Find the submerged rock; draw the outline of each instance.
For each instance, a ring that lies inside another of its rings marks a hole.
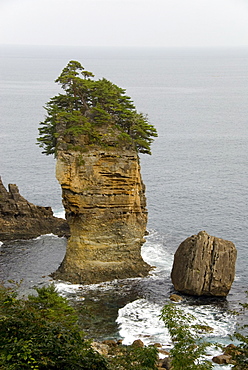
[[[235,266],[237,254],[236,248],[232,242],[208,235],[205,231],[200,231],[198,235],[194,235],[186,239],[178,248],[175,254],[171,276],[174,287],[177,291],[188,294],[199,296],[203,295],[210,296],[216,296],[225,297],[230,291],[235,275]]]
[[[30,239],[45,234],[52,233],[59,236],[69,236],[69,228],[67,222],[63,219],[54,217],[51,207],[47,207],[37,206],[29,202],[23,197],[20,195],[18,187],[14,184],[8,184],[8,191],[4,186],[0,177],[0,240]]]
[[[66,218],[70,226],[71,236],[68,242],[65,258],[57,271],[53,274],[53,278],[65,280],[75,283],[94,283],[121,278],[140,277],[148,274],[150,267],[141,257],[141,247],[144,242],[144,236],[146,231],[147,215],[145,193],[145,188],[141,178],[139,160],[137,152],[131,148],[110,147],[106,148],[93,146],[84,151],[83,139],[77,138],[82,150],[65,149],[58,151],[56,175],[62,189],[63,202],[66,213]]]

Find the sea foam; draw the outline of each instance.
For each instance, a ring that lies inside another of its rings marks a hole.
[[[163,306],[148,301],[144,299],[139,299],[128,304],[119,310],[118,317],[116,321],[119,326],[119,332],[122,337],[125,344],[129,344],[136,339],[142,339],[147,345],[155,342],[159,342],[164,345],[170,346],[171,342],[169,334],[162,321],[159,317]],[[211,337],[213,341],[218,338],[218,339],[228,338],[228,334],[232,334],[235,330],[236,322],[235,317],[229,313],[212,305],[195,305],[189,306],[185,304],[180,304],[180,308],[187,314],[192,314],[195,318],[195,324],[206,325],[210,327],[210,331],[207,335],[209,340]]]
[[[59,209],[61,210],[53,210],[53,215],[58,218],[62,218],[65,219],[65,210],[63,209]]]

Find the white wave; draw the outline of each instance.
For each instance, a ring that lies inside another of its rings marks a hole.
[[[233,334],[235,330],[236,324],[236,320],[234,316],[226,310],[222,310],[219,308],[213,305],[187,306],[183,304],[179,306],[187,313],[191,314],[196,318],[195,323],[198,324],[208,325],[212,330],[208,335],[210,337],[217,337],[224,338],[228,336],[229,334]]]
[[[68,282],[60,281],[56,281],[55,284],[57,290],[59,294],[65,296],[69,294],[76,294],[79,292],[85,291],[87,292],[101,289],[101,291],[105,291],[112,290],[114,285],[117,281],[109,281],[101,283],[95,284],[84,285],[78,284],[73,284]]]
[[[233,367],[233,365],[214,365],[214,370],[231,370]]]
[[[140,299],[128,304],[119,310],[118,317],[116,321],[119,325],[119,334],[123,339],[123,344],[130,344],[136,339],[142,339],[146,345],[158,342],[167,347],[171,345],[170,335],[164,325],[163,321],[159,319],[162,306],[148,301],[144,299]],[[209,338],[221,339],[222,340],[228,338],[228,334],[234,333],[236,323],[234,317],[226,311],[223,311],[212,305],[208,306],[187,306],[180,303],[180,308],[194,316],[196,323],[207,325],[213,330],[207,334]]]
[[[55,282],[56,289],[59,294],[63,296],[65,296],[69,293],[75,293],[83,286],[79,284],[72,284],[64,282],[62,282],[58,281],[60,282]]]
[[[4,243],[0,241],[0,249],[1,247],[3,244]]]
[[[59,209],[61,210],[53,210],[53,215],[58,218],[62,218],[65,219],[65,210],[63,209]]]
[[[85,299],[85,297],[84,296],[80,294],[81,295],[77,294],[81,291],[82,287],[82,285],[78,284],[73,284],[62,282],[56,282],[55,284],[57,292],[62,296],[68,298],[68,294],[69,295],[73,294],[73,300],[80,301],[84,301]]]
[[[61,237],[52,233],[48,233],[50,234],[44,234],[37,237],[32,240],[41,240],[48,237],[51,238],[51,237],[57,239],[57,238],[61,238]]]
[[[120,284],[120,280],[116,279],[114,280],[103,282],[92,284],[84,284],[82,285],[78,284],[74,284],[67,282],[59,282],[58,284],[62,286],[62,288],[64,284],[65,288],[67,286],[75,287],[75,290],[79,289],[83,289],[88,291],[91,290],[96,290],[100,289],[103,291],[112,290],[115,286]],[[133,280],[139,280],[142,278],[131,278],[127,279],[123,279],[123,281],[128,282],[126,281]]]
[[[142,248],[141,252],[142,254],[143,259],[149,264],[156,267],[156,270],[154,270],[154,274],[160,273],[162,270],[166,274],[170,274],[173,262],[173,255],[168,252],[168,251],[163,244],[163,240],[159,236],[156,231],[151,231],[149,235],[146,237],[146,241]]]
[[[119,333],[123,340],[123,344],[130,344],[137,339],[141,339],[146,345],[152,343],[158,342],[162,344],[169,345],[171,344],[169,333],[165,327],[163,323],[159,318],[161,308],[158,304],[150,303],[144,299],[139,299],[135,301],[128,304],[124,307],[120,309],[118,313],[118,317],[116,321],[119,326]]]

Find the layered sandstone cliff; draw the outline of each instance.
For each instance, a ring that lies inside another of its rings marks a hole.
[[[121,278],[144,276],[148,274],[150,266],[144,262],[141,256],[141,247],[144,242],[144,236],[146,231],[147,215],[144,185],[141,178],[139,160],[137,152],[131,148],[92,146],[86,149],[82,139],[80,150],[64,145],[63,150],[58,150],[56,176],[62,188],[63,203],[66,211],[66,218],[70,226],[71,236],[68,242],[65,258],[57,271],[52,275],[56,278],[70,281],[74,283],[94,283]],[[76,142],[80,145],[80,140]]]
[[[20,195],[18,187],[14,184],[8,184],[8,191],[3,184],[0,177],[0,240],[28,239],[36,237],[43,234],[52,233],[61,236],[69,236],[69,228],[67,222],[63,219],[57,218],[53,216],[52,208],[48,207],[37,206],[29,202],[23,197]]]

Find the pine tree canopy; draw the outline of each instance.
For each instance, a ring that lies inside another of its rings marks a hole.
[[[140,153],[151,154],[151,144],[157,135],[157,131],[153,125],[149,124],[147,116],[137,112],[131,98],[125,95],[126,91],[104,78],[95,81],[93,73],[86,71],[82,65],[76,61],[70,61],[55,82],[61,85],[65,93],[54,96],[45,106],[47,114],[44,121],[40,123],[38,143],[43,149],[43,153],[48,155],[53,153],[56,157],[59,142],[67,135],[74,137],[81,135],[85,135],[89,144],[100,144],[104,145],[104,140],[102,132],[102,127],[113,128],[118,134],[115,141],[116,146],[128,145],[133,147]]]

